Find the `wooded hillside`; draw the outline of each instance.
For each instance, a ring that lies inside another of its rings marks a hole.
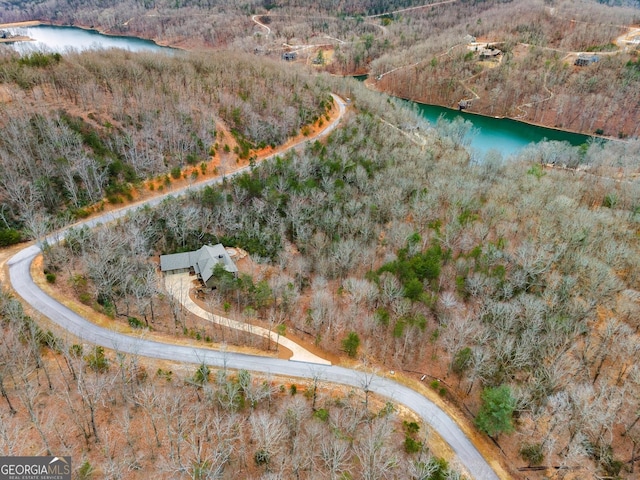
[[[22,310],[20,304],[2,291],[0,295],[2,346],[0,350],[0,392],[3,398],[0,413],[0,453],[4,456],[44,455],[72,456],[73,479],[108,478],[112,479],[185,478],[209,479],[322,478],[379,478],[398,475],[404,478],[420,475],[437,475],[443,478],[462,479],[455,465],[432,455],[425,442],[430,432],[410,417],[402,416],[393,404],[381,401],[357,389],[338,390],[321,378],[299,383],[286,378],[256,377],[246,370],[221,369],[214,371],[205,365],[183,367],[66,341],[40,329]]]
[[[357,85],[350,87],[358,113],[322,144],[267,162],[218,189],[208,188],[184,202],[170,199],[159,209],[139,213],[113,231],[77,233],[62,251],[58,246],[45,256],[48,271],[60,272],[74,264],[74,274],[87,280],[97,305],[134,305],[134,288],[144,278],[130,269],[97,269],[97,258],[114,266],[119,258],[135,258],[143,266],[149,253],[195,248],[207,240],[241,247],[272,268],[222,284],[209,302],[242,319],[249,312],[266,322],[280,324],[329,351],[345,354],[400,371],[423,373],[442,380],[433,384],[444,395],[468,407],[477,417],[478,427],[496,438],[516,465],[560,465],[586,474],[633,475],[639,389],[637,380],[640,253],[637,232],[639,191],[637,183],[604,178],[609,164],[627,158],[629,172],[637,168],[638,142],[586,146],[580,149],[554,143],[531,147],[509,165],[490,155],[481,164],[473,164],[462,146],[470,129],[463,123],[441,124],[433,131],[395,104],[380,101]],[[590,174],[542,168],[551,159],[573,157],[592,165]],[[504,423],[485,422],[499,412],[486,412],[492,395],[507,395]],[[391,125],[399,119],[423,127],[413,142]],[[138,315],[144,315],[149,302],[137,301]]]
[[[637,45],[621,40],[640,19],[640,11],[608,8],[581,1],[579,10],[576,5],[560,2],[554,7],[529,2],[512,6],[497,5],[481,13],[474,13],[475,22],[437,32],[435,37],[421,39],[404,48],[386,52],[370,64],[375,88],[407,98],[454,107],[463,99],[468,99],[471,111],[493,116],[504,116],[553,127],[620,138],[637,137],[640,133],[636,119],[640,114],[638,92],[640,88],[637,63],[639,53]],[[494,58],[482,59],[484,47],[488,41],[499,54]],[[598,60],[581,66],[575,65],[580,55]],[[407,19],[397,19],[398,25],[387,27],[404,29]],[[479,45],[472,47],[464,35],[472,35]]]
[[[285,68],[270,61],[228,52],[212,54],[136,54],[114,50],[63,55],[36,53],[20,58],[14,54],[6,54],[0,61],[0,85],[4,99],[0,124],[0,207],[4,229],[23,229],[33,235],[39,232],[41,220],[85,215],[88,208],[106,198],[112,203],[131,196],[133,187],[145,179],[161,176],[181,177],[180,169],[188,165],[197,166],[215,157],[221,169],[232,156],[247,160],[251,150],[281,143],[324,114],[332,102],[322,77],[310,77],[293,66]]]
[[[118,52],[16,55],[4,50],[0,59],[0,245],[14,243],[25,237],[40,239],[58,225],[89,214],[94,207],[129,200],[144,179],[157,190],[184,176],[182,166],[208,169],[207,161],[216,157],[219,174],[239,160],[249,162],[257,148],[279,144],[327,112],[333,91],[351,99],[349,115],[327,139],[260,164],[220,185],[137,212],[115,225],[73,230],[65,242],[44,248],[43,275],[53,286],[110,319],[152,331],[164,316],[177,336],[189,335],[201,341],[226,342],[224,328],[200,333],[164,291],[157,268],[157,254],[195,249],[215,241],[247,251],[255,267],[233,278],[220,274],[218,287],[203,300],[213,311],[286,331],[344,361],[358,361],[429,382],[430,387],[472,417],[479,431],[493,438],[504,451],[514,478],[636,478],[640,433],[640,183],[640,169],[638,55],[632,48],[620,53],[610,42],[634,22],[638,11],[588,2],[461,2],[384,18],[299,16],[304,2],[209,5],[120,4],[108,10],[98,3],[60,10],[59,18],[98,22],[98,12],[115,16],[110,31],[148,32],[184,43],[191,25],[212,29],[202,43],[236,49],[171,55]],[[207,370],[181,375],[188,389],[166,387],[167,372],[144,373],[114,354],[103,372],[101,352],[57,343],[55,336],[39,331],[10,296],[0,298],[3,333],[0,385],[5,407],[0,413],[0,439],[6,452],[16,445],[25,424],[36,428],[25,449],[46,451],[54,442],[71,450],[101,444],[101,468],[124,477],[115,460],[121,454],[132,466],[151,465],[161,448],[170,454],[160,468],[169,475],[191,475],[224,462],[227,475],[251,464],[250,475],[312,478],[317,467],[325,478],[348,472],[355,478],[435,478],[415,427],[402,426],[385,408],[363,409],[357,394],[318,408],[290,392],[273,392],[275,384],[219,373],[209,384]],[[282,59],[274,45],[320,42],[333,42],[331,62],[311,67],[351,73],[372,68],[374,87],[439,103],[450,103],[476,92],[472,103],[477,110],[621,137],[626,141],[592,141],[578,148],[552,141],[530,146],[506,163],[498,152],[468,153],[471,125],[461,119],[429,125],[409,109],[353,80],[314,74]],[[64,404],[66,421],[77,438],[66,446],[54,422],[37,406],[41,397]],[[489,66],[467,48],[466,34],[500,43],[502,61]],[[203,450],[211,435],[194,427],[201,422],[220,432],[222,451]],[[330,7],[377,13],[379,3],[345,1]],[[598,63],[575,66],[567,51],[598,53]],[[97,404],[106,405],[104,432],[91,418]],[[114,451],[108,435],[116,427],[127,441]],[[128,435],[135,414],[146,438]],[[250,434],[261,445],[240,452],[240,446]],[[58,385],[49,389],[48,368],[55,364]],[[7,8],[4,20],[26,15],[22,10]],[[228,418],[237,418],[245,436],[232,429]],[[271,399],[277,397],[284,410],[273,413]],[[375,460],[365,476],[365,457]],[[403,443],[404,452],[384,448]],[[351,35],[340,42],[326,37]],[[250,20],[255,11],[263,26]]]
[[[401,97],[456,108],[461,100],[468,100],[468,110],[491,116],[505,116],[557,128],[621,138],[638,136],[639,101],[638,48],[636,28],[640,25],[640,11],[636,1],[511,1],[489,0],[485,1],[421,2],[423,9],[414,1],[383,2],[351,0],[337,2],[253,2],[119,2],[115,5],[86,1],[70,3],[56,0],[45,2],[17,1],[0,10],[0,21],[35,20],[96,28],[109,33],[133,35],[192,50],[229,47],[256,55],[278,58],[285,52],[298,52],[297,60],[337,74],[369,74],[372,87]],[[598,56],[599,62],[575,66],[580,53]],[[480,57],[487,43],[501,53],[488,60]],[[475,49],[469,43],[477,41]]]

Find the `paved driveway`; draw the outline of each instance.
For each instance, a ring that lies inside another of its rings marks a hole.
[[[230,328],[256,335],[265,338],[270,338],[272,342],[276,343],[292,351],[293,355],[288,360],[305,362],[323,365],[330,365],[330,362],[312,353],[293,341],[272,331],[265,328],[234,320],[217,315],[202,308],[191,299],[189,292],[192,286],[193,277],[186,273],[165,275],[165,285],[167,292],[182,304],[188,311],[205,320]]]

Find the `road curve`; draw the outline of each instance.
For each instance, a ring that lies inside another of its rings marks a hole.
[[[267,36],[270,35],[271,31],[271,28],[259,21],[257,18],[260,15],[253,15],[251,18],[254,22],[255,23],[266,30],[266,34]]]
[[[17,294],[34,309],[61,327],[84,341],[122,352],[153,358],[197,364],[204,363],[213,367],[241,369],[269,374],[318,379],[324,382],[336,383],[362,389],[366,387],[370,391],[387,398],[412,410],[434,429],[450,445],[458,460],[471,476],[477,480],[499,480],[498,476],[455,422],[440,408],[421,394],[388,378],[342,367],[319,365],[237,353],[221,352],[209,349],[174,345],[123,334],[95,325],[49,296],[34,283],[30,273],[31,264],[40,252],[40,248],[35,244],[20,251],[8,261],[10,283]],[[141,206],[158,204],[162,198],[157,198],[97,217],[76,225],[91,227],[114,220]],[[175,196],[184,195],[187,191],[221,180],[214,179],[168,194]],[[64,231],[54,236],[47,237],[47,241],[56,242],[64,235]],[[339,98],[334,96],[340,107],[340,118],[344,112],[344,104]],[[323,133],[333,130],[339,121],[339,117]]]

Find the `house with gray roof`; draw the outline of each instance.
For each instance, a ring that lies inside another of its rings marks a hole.
[[[580,53],[576,59],[574,63],[574,65],[579,66],[588,66],[599,61],[599,57],[596,55],[592,54]]]
[[[206,287],[213,287],[215,281],[213,274],[215,268],[219,263],[227,272],[237,275],[238,270],[232,258],[222,244],[206,245],[195,251],[164,255],[160,255],[160,266],[162,273],[171,274],[187,272],[193,272],[201,281]]]

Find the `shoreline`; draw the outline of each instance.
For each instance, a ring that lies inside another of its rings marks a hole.
[[[9,44],[19,42],[28,42],[33,41],[35,40],[31,38],[26,36],[13,36],[15,37],[5,38],[0,38],[0,43],[3,44]]]
[[[33,21],[28,21],[16,22],[0,24],[0,29],[7,28],[12,28],[29,27],[42,25],[42,22],[35,20]]]
[[[392,94],[382,89],[377,89],[370,80],[370,72],[365,74],[343,75],[345,77],[349,77],[354,78],[364,76],[368,77],[362,83],[369,89],[396,98],[424,106],[431,106],[444,108],[453,112],[465,113],[489,119],[513,121],[517,123],[550,130],[571,135],[578,135],[590,138],[596,138],[611,141],[621,141],[621,139],[615,137],[582,132],[543,124],[507,116],[493,116],[478,112],[467,110],[460,110],[451,106],[434,103],[427,103],[414,99]],[[95,32],[108,37],[116,37],[129,38],[151,42],[158,47],[172,49],[178,51],[190,51],[186,49],[164,42],[160,43],[156,40],[129,34],[130,35],[116,34],[110,33],[99,27],[95,27],[79,25],[62,25],[49,22],[44,22],[37,20],[32,21],[28,21],[0,24],[0,29],[5,28],[27,27],[44,25],[46,26],[78,28],[83,30]],[[33,41],[33,39],[26,37],[20,37],[17,39],[7,39],[1,43],[10,43],[18,41]]]
[[[40,25],[43,25],[57,27],[63,27],[78,28],[82,30],[94,32],[104,36],[111,37],[130,38],[150,42],[159,47],[172,49],[177,50],[184,50],[184,49],[165,43],[159,43],[157,40],[129,34],[117,34],[111,33],[99,27],[95,27],[80,25],[62,25],[51,23],[44,23],[40,22]]]
[[[12,28],[46,26],[68,28],[76,28],[87,31],[94,32],[109,37],[113,37],[128,38],[151,42],[156,46],[162,48],[166,48],[178,51],[189,51],[181,47],[176,46],[163,42],[161,43],[154,39],[145,38],[140,36],[129,34],[110,33],[100,27],[96,27],[74,24],[59,24],[51,22],[45,22],[37,20],[32,21],[14,22],[12,23],[0,24],[0,29],[7,28]],[[19,40],[10,39],[8,43],[12,41],[34,41],[34,39],[27,37],[19,37]]]
[[[489,119],[498,120],[506,120],[534,127],[552,130],[557,132],[588,137],[591,138],[597,138],[609,141],[625,141],[615,137],[582,132],[559,127],[549,126],[544,124],[528,121],[507,116],[495,116],[484,114],[480,112],[471,111],[466,109],[462,110],[446,105],[431,103],[427,103],[407,97],[402,97],[374,87],[371,83],[366,80],[362,83],[369,89],[387,95],[391,97],[410,102],[423,106],[428,107],[432,106],[446,109],[452,112],[457,112],[461,114],[468,114]]]
[[[4,30],[6,28],[20,28],[37,26],[41,25],[41,21],[24,21],[22,22],[16,22],[10,23],[0,24],[0,30]],[[17,35],[9,38],[4,38],[0,39],[0,44],[10,44],[20,42],[31,42],[35,40],[30,37],[21,35]]]

